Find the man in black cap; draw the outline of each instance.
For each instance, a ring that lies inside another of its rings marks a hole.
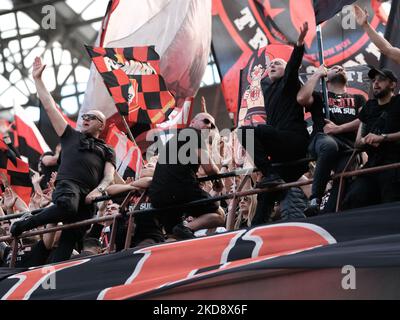
[[[385,165],[400,162],[400,95],[394,93],[397,83],[397,78],[390,70],[384,69],[371,69],[368,75],[372,82],[373,88],[373,92],[375,99],[368,100],[365,106],[359,114],[359,118],[361,122],[358,132],[356,142],[356,146],[365,150],[368,155],[368,161],[365,167],[369,167]],[[387,170],[387,171],[359,176],[351,186],[347,194],[343,203],[343,209],[356,208],[381,203],[396,201],[400,200],[400,169]]]

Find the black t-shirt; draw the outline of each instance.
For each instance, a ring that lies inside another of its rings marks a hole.
[[[266,124],[270,125],[279,130],[284,130],[293,131],[301,134],[306,137],[308,137],[307,125],[304,119],[304,109],[297,101],[297,94],[301,86],[298,71],[301,64],[304,52],[304,46],[299,47],[295,46],[290,59],[287,64],[284,75],[283,77],[270,84],[268,77],[264,78],[261,83],[265,101],[265,107],[267,118]]]
[[[102,179],[106,162],[111,162],[115,167],[115,155],[114,150],[105,144],[103,140],[97,139],[75,130],[71,127],[67,126],[60,140],[61,141],[62,151],[60,155],[61,159],[57,177],[57,181],[64,180],[72,180],[81,186],[92,190],[98,186]]]
[[[365,98],[361,95],[354,95],[346,93],[344,94],[336,94],[332,92],[328,92],[329,110],[329,114],[330,120],[337,125],[340,125],[351,122],[357,119],[360,111],[366,102]],[[322,132],[325,125],[324,106],[321,94],[313,92],[314,102],[310,109],[312,115],[313,127],[313,135],[318,132]],[[353,145],[355,141],[357,132],[348,132],[334,135],[336,137],[350,145]]]
[[[369,133],[379,134],[388,134],[398,132],[400,132],[400,95],[397,95],[392,98],[390,102],[384,105],[379,105],[377,99],[368,100],[365,107],[362,110],[359,115],[359,119],[364,125],[363,137]],[[377,163],[384,162],[400,161],[400,142],[388,142],[384,141],[377,148],[370,146],[367,147],[367,152],[369,156],[369,163],[373,158]]]
[[[149,190],[150,199],[162,193],[175,192],[178,190],[185,193],[185,187],[190,189],[194,186],[198,186],[196,175],[199,167],[199,162],[197,150],[201,149],[203,144],[205,149],[205,142],[200,131],[193,128],[186,128],[177,131],[167,143],[159,151],[159,158]]]

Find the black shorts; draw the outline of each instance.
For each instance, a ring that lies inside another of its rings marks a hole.
[[[208,193],[199,187],[183,188],[177,192],[173,192],[167,191],[151,199],[153,208],[160,209],[199,200],[211,199],[211,197]],[[180,209],[170,209],[158,214],[158,216],[167,233],[171,233],[173,227],[182,221],[183,216],[189,216],[198,217],[204,214],[217,212],[219,206],[219,202],[212,202],[188,207]]]

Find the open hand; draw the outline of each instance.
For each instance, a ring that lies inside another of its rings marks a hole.
[[[357,5],[354,5],[354,9],[356,21],[358,25],[363,26],[367,24],[368,22],[368,17],[369,17],[368,13],[366,9],[363,10],[362,8]]]
[[[304,44],[304,41],[309,29],[308,26],[308,22],[304,22],[302,26],[300,28],[300,34],[298,38],[297,45],[300,46]]]
[[[42,75],[43,72],[46,66],[47,65],[43,65],[40,57],[36,57],[34,61],[33,66],[32,75],[34,79],[41,79]]]

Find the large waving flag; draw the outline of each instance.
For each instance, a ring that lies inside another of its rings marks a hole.
[[[160,74],[159,61],[159,57],[153,46],[146,47],[116,48],[106,48],[85,46],[97,69],[103,78],[109,92],[113,98],[118,110],[121,115],[125,116],[129,115],[128,119],[132,123],[160,123],[166,120],[167,115],[175,105],[175,99],[167,89],[164,79]]]
[[[207,63],[210,51],[211,35],[211,0],[143,0],[139,1],[119,0],[113,0],[110,4],[96,46],[112,48],[147,46],[154,45],[157,52],[160,56],[160,72],[164,77],[167,89],[173,93],[180,108],[186,97],[194,96],[199,88]],[[84,101],[80,112],[84,113],[92,109],[102,110],[108,119],[113,116],[120,118],[117,109],[104,84],[99,74],[92,65]]]
[[[24,109],[20,106],[15,106],[15,131],[18,141],[15,142],[21,155],[28,158],[30,166],[36,170],[40,156],[44,153],[50,151],[50,149],[39,130]]]
[[[128,177],[139,177],[143,162],[141,151],[139,147],[127,137],[125,133],[121,132],[116,126],[112,125],[109,129],[106,139],[106,143],[113,147],[115,151],[116,155],[116,167],[119,174],[125,179]]]
[[[32,187],[31,180],[29,174],[29,165],[16,156],[8,147],[4,142],[0,140],[0,172],[4,174],[7,178],[12,189],[26,204],[29,204]]]

